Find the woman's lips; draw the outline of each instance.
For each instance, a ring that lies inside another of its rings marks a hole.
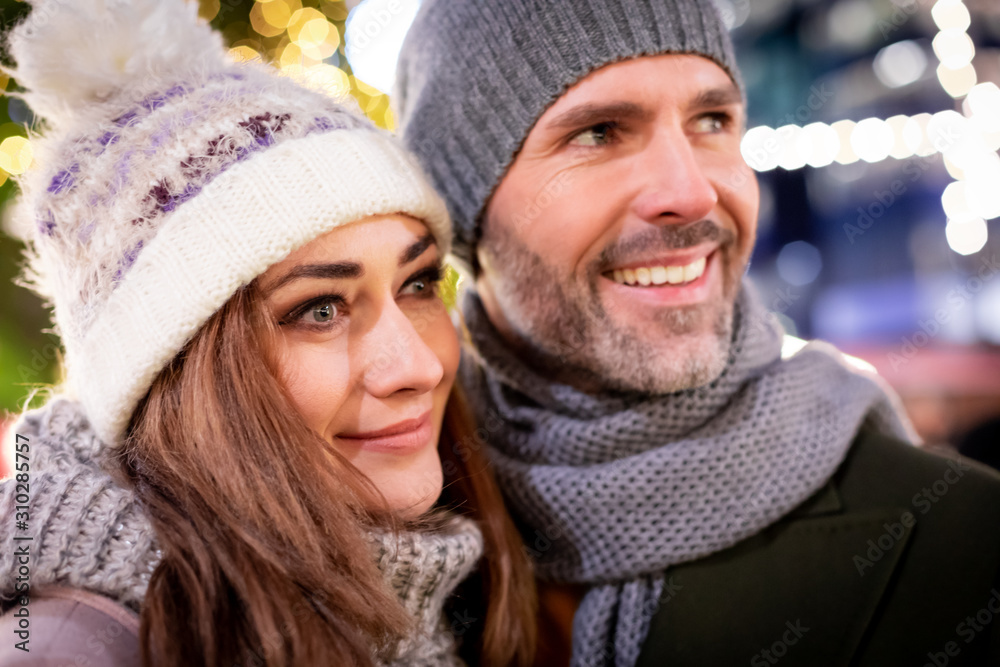
[[[378,452],[400,454],[410,453],[421,449],[428,444],[433,434],[431,419],[431,411],[427,411],[421,417],[402,421],[382,429],[358,433],[343,433],[335,436],[346,444],[353,445],[365,450]]]

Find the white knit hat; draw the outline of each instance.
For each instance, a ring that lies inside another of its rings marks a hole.
[[[82,402],[99,436],[112,447],[119,444],[132,414],[160,371],[237,289],[297,248],[336,227],[376,214],[405,213],[426,222],[444,254],[451,248],[448,212],[413,160],[389,136],[322,93],[301,86],[258,63],[237,65],[227,61],[220,37],[196,17],[197,5],[179,0],[35,0],[32,14],[11,33],[10,49],[18,68],[10,73],[27,90],[24,99],[51,129],[36,142],[37,167],[21,180],[20,226],[30,228],[26,282],[51,302],[65,351],[67,392]]]

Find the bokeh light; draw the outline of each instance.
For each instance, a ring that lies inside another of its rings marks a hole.
[[[383,93],[391,92],[395,79],[395,69],[402,43],[419,7],[419,0],[365,0],[352,11],[348,19],[345,32],[345,53],[355,75]]]
[[[968,255],[976,253],[984,247],[988,239],[988,230],[985,220],[978,218],[965,221],[959,221],[949,220],[946,226],[946,236],[949,247],[959,255]]]
[[[11,136],[4,139],[0,145],[0,166],[6,173],[16,175],[23,174],[31,166],[33,159],[33,149],[30,142],[27,138],[19,136]]]
[[[906,40],[889,45],[882,49],[876,56],[873,62],[873,68],[876,75],[883,84],[891,88],[898,88],[912,83],[920,79],[927,67],[927,58],[923,50],[915,41]]]

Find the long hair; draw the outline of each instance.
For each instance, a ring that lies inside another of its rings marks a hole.
[[[381,578],[364,531],[373,527],[402,528],[372,483],[302,420],[277,377],[277,327],[265,309],[255,281],[239,290],[159,375],[133,416],[119,462],[152,522],[163,556],[152,575],[141,611],[140,637],[144,667],[368,665],[391,657],[393,649],[411,628],[412,620]],[[534,588],[529,562],[484,460],[475,452],[450,467],[449,506],[476,519],[484,532],[486,554],[481,570],[483,627],[470,641],[483,665],[529,664],[534,652]],[[472,429],[467,415],[449,405],[442,443],[455,443]],[[440,447],[446,456],[455,447]]]

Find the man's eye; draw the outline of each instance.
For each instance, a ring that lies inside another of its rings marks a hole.
[[[727,114],[721,113],[717,113],[704,116],[698,119],[696,128],[698,132],[709,133],[716,133],[721,132],[728,128],[732,121],[731,117]]]
[[[598,146],[607,144],[611,139],[616,128],[615,124],[608,122],[593,126],[574,136],[570,142],[572,145],[583,146]]]

